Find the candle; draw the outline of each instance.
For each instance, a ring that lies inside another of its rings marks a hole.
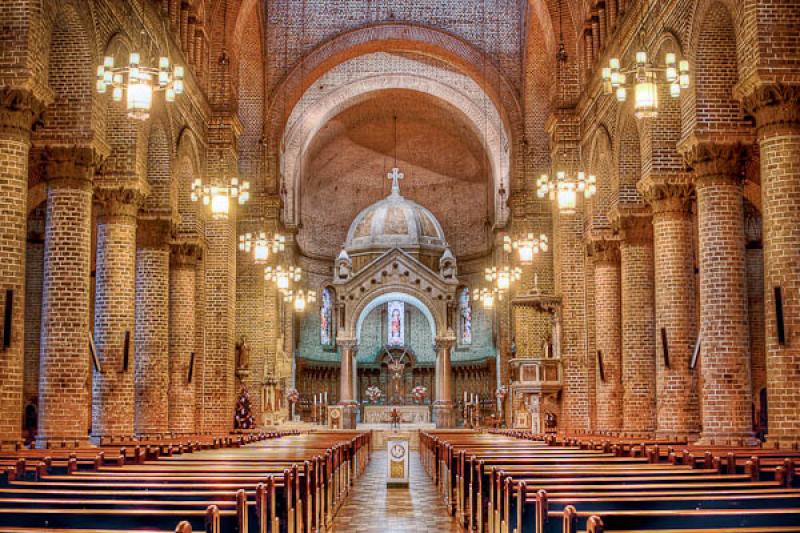
[[[464,402],[466,405],[467,401],[467,396],[468,394],[466,390],[464,392]]]

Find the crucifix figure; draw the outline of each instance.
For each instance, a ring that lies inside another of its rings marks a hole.
[[[404,179],[404,174],[400,172],[399,168],[394,167],[391,172],[386,175],[388,179],[392,180],[392,194],[399,194],[399,180]]]

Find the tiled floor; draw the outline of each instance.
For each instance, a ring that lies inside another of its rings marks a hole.
[[[438,493],[421,465],[417,451],[412,453],[410,460],[410,483],[408,488],[386,488],[387,455],[385,451],[373,453],[366,472],[357,480],[351,493],[335,517],[332,530],[336,533],[435,533],[460,532],[459,528],[455,521],[449,517]]]

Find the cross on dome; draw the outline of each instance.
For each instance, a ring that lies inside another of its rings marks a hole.
[[[399,180],[404,179],[404,174],[400,172],[399,168],[394,167],[391,172],[387,174],[387,179],[392,180],[392,195],[399,195]]]

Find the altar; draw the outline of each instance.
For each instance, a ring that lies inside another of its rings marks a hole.
[[[430,406],[424,405],[398,405],[394,406],[388,405],[367,405],[363,407],[363,415],[362,422],[368,424],[387,424],[391,423],[391,414],[393,410],[396,410],[400,416],[400,423],[407,424],[427,424],[431,422],[431,417]]]

